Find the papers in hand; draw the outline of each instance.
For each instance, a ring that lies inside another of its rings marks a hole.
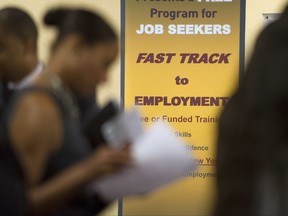
[[[94,183],[93,187],[97,192],[101,194],[103,198],[109,201],[126,196],[137,195],[149,192],[166,185],[178,179],[183,177],[184,174],[196,168],[194,161],[190,153],[186,150],[184,141],[175,137],[173,130],[166,124],[162,123],[158,123],[144,131],[139,132],[136,138],[132,144],[132,155],[136,163],[132,166],[116,174],[105,177]],[[130,116],[137,117],[136,112]],[[129,122],[125,122],[125,124],[129,124]]]
[[[125,144],[130,143],[134,143],[143,132],[143,129],[141,124],[139,120],[140,119],[140,115],[137,109],[133,109],[128,112],[119,113],[118,115],[107,121],[102,125],[102,133],[105,138],[105,139],[109,145],[111,145],[115,148],[120,148]]]

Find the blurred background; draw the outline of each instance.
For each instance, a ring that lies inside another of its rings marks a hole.
[[[24,0],[0,0],[0,7],[15,6],[23,8],[30,13],[38,25],[40,37],[39,38],[38,50],[40,59],[45,62],[48,56],[50,43],[54,35],[52,30],[46,28],[44,29],[41,22],[43,13],[50,8],[56,6],[79,6],[88,8],[96,11],[102,15],[115,28],[120,36],[121,22],[121,0]],[[270,13],[280,13],[287,1],[283,0],[246,0],[246,12],[245,55],[245,59],[248,59],[253,48],[256,37],[263,28],[263,14]],[[112,66],[110,70],[110,76],[107,83],[98,89],[98,100],[100,105],[104,104],[109,98],[113,98],[120,100],[121,77],[120,62],[120,54],[118,59]],[[114,216],[118,215],[118,206],[116,202],[99,215],[104,216]]]

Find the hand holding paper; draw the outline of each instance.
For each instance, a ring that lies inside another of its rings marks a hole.
[[[168,184],[178,179],[183,177],[184,174],[196,168],[196,166],[192,157],[189,152],[185,149],[185,145],[184,141],[175,137],[172,129],[167,124],[161,123],[157,123],[143,132],[138,134],[137,138],[131,146],[132,154],[135,160],[135,165],[124,170],[120,173],[114,174],[101,179],[99,181],[95,182],[93,186],[94,190],[101,194],[108,202],[124,196],[135,195],[146,193]],[[126,122],[122,120],[122,124],[128,124],[132,121]],[[139,119],[135,112],[130,118],[133,116],[138,119]]]

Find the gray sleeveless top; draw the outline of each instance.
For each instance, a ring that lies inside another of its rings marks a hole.
[[[86,158],[93,150],[90,144],[82,132],[79,121],[77,117],[77,108],[63,92],[58,90],[35,87],[28,87],[18,92],[12,101],[10,110],[18,99],[24,95],[34,92],[40,92],[53,98],[58,106],[62,118],[63,126],[63,140],[60,149],[50,157],[43,180],[43,182],[49,179],[74,164]],[[102,210],[107,204],[103,201],[94,193],[91,194],[84,190],[73,200],[61,209],[54,213],[53,216],[63,216],[67,215],[71,216],[76,215],[91,216]]]
[[[6,115],[5,109],[6,103],[2,94],[2,87],[0,82],[0,174],[0,216],[11,216],[9,215],[17,216],[27,216],[29,212],[29,208],[28,203],[26,197],[26,188],[23,173],[19,162],[10,144],[7,131],[5,119]]]
[[[63,140],[60,149],[55,153],[51,156],[47,166],[46,174],[43,180],[47,180],[47,179],[63,170],[77,162],[87,157],[92,150],[90,145],[87,141],[82,132],[80,128],[77,116],[75,116],[75,107],[71,107],[71,104],[67,103],[67,100],[65,100],[65,96],[61,95],[60,92],[55,91],[50,89],[35,87],[28,87],[18,92],[12,102],[11,107],[21,97],[25,94],[28,94],[34,92],[39,92],[51,96],[58,106],[60,114],[62,118],[63,128]],[[45,122],[42,123],[45,124]]]

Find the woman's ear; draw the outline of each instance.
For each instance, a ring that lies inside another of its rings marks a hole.
[[[80,67],[86,64],[86,62],[88,55],[88,49],[89,51],[87,44],[86,44],[81,36],[77,34],[75,34],[68,36],[65,40],[65,44],[66,49],[64,49],[66,53],[64,53],[64,57],[68,58],[70,59],[67,59],[73,67]]]
[[[79,63],[85,63],[86,59],[87,61],[87,55],[89,54],[88,50],[89,52],[88,46],[85,42],[82,36],[81,36],[77,34],[73,34],[75,35],[71,35],[71,37],[72,51],[76,58],[78,59]]]

